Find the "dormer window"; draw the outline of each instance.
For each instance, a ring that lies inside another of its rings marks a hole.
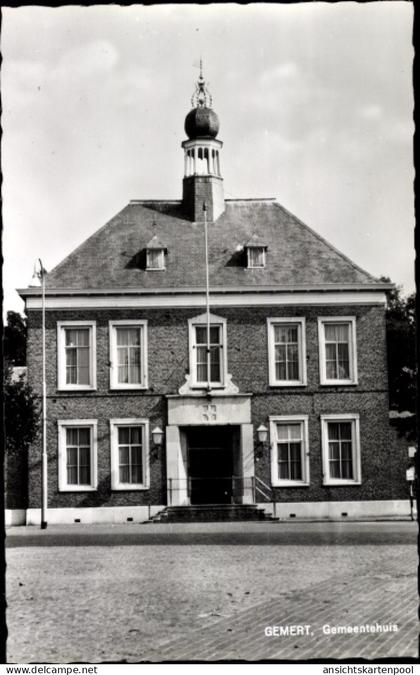
[[[164,249],[151,249],[147,251],[147,270],[161,270],[165,269],[165,253]]]
[[[146,247],[146,270],[165,270],[165,256],[167,249],[158,239],[155,235]]]
[[[245,244],[245,248],[247,256],[247,268],[252,269],[258,269],[265,268],[266,264],[266,253],[267,245],[262,241],[258,235],[254,234],[249,241]]]
[[[247,249],[248,257],[248,268],[265,268],[265,249],[262,247],[250,247]]]

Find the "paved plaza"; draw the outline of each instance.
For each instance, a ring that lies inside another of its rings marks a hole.
[[[249,660],[367,659],[417,657],[417,628],[416,545],[417,523],[406,522],[346,523],[225,523],[153,525],[50,526],[45,532],[33,527],[9,529],[7,535],[8,662],[34,662],[186,661]],[[354,627],[364,627],[363,632],[353,633]],[[344,625],[346,632],[333,633]]]

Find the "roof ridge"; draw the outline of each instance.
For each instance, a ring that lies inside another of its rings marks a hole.
[[[148,203],[165,203],[165,204],[169,203],[178,204],[182,203],[181,199],[175,200],[177,199],[138,199],[134,198],[129,201],[129,204],[135,203],[139,203],[143,204]]]
[[[260,198],[225,198],[225,202],[265,202],[269,201],[271,202],[275,202],[277,198],[275,197],[262,197]]]
[[[317,232],[300,219],[294,214],[277,201],[273,202],[276,207],[281,209],[287,214],[293,218],[303,227],[307,230],[330,249],[340,256],[344,260],[348,263],[355,269],[365,275],[371,280],[375,282],[379,282],[379,280],[371,275],[365,270],[358,265]]]
[[[134,198],[130,199],[129,203],[143,204],[146,203],[168,203],[181,204],[183,199],[140,199]],[[277,197],[257,197],[253,198],[225,198],[224,202],[259,202],[276,201]]]

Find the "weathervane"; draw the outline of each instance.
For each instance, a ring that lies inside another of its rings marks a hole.
[[[192,107],[205,107],[212,108],[212,97],[210,93],[207,88],[203,75],[202,62],[202,58],[200,58],[200,72],[198,80],[196,86],[195,91],[191,99],[191,103]]]

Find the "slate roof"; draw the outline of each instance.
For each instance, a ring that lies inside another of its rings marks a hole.
[[[122,289],[133,290],[202,288],[205,284],[204,246],[204,224],[196,224],[184,218],[181,201],[141,201],[133,200],[104,226],[91,236],[46,276],[46,291]],[[226,210],[215,223],[209,223],[209,263],[211,287],[263,289],[298,286],[303,289],[307,287],[336,285],[385,286],[356,265],[274,200],[261,199],[243,200],[226,200]],[[244,245],[257,232],[267,246],[265,269],[246,269]],[[154,237],[164,242],[167,252],[165,271],[147,271],[145,263],[146,247]]]
[[[166,250],[167,248],[158,238],[155,234],[151,240],[147,243],[145,248],[149,250]]]
[[[246,242],[245,247],[248,248],[267,248],[267,244],[266,244],[264,239],[259,236],[258,234],[254,233],[248,241]]]

